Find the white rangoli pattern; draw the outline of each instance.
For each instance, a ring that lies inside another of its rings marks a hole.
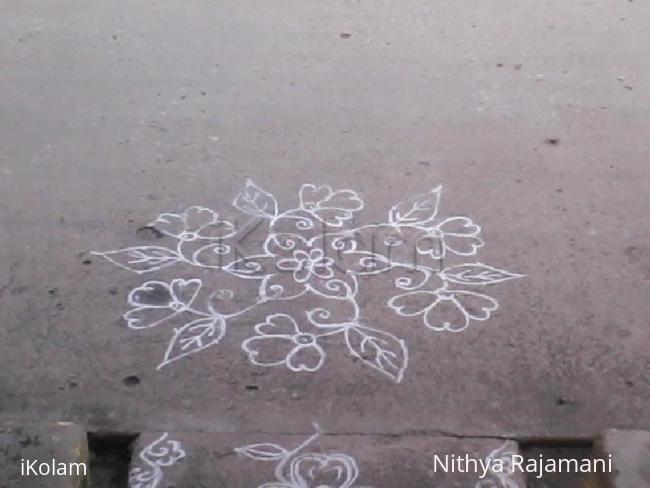
[[[165,432],[162,436],[144,448],[139,454],[139,458],[142,464],[131,469],[129,476],[129,488],[160,488],[163,480],[163,468],[171,467],[187,455],[179,441],[168,439],[169,434]]]
[[[258,443],[236,448],[235,452],[250,459],[277,463],[274,473],[276,480],[258,486],[257,488],[311,488],[315,487],[362,488],[371,488],[358,486],[354,484],[359,475],[359,469],[354,458],[344,453],[301,452],[310,444],[318,438],[320,434],[316,433],[295,448],[290,450],[273,443]]]
[[[317,488],[321,487],[356,488],[371,488],[353,485],[359,476],[360,471],[355,459],[344,453],[301,452],[319,437],[318,424],[315,425],[317,432],[295,448],[290,450],[273,443],[259,443],[236,448],[235,452],[253,460],[277,463],[274,473],[276,479],[258,486],[257,488]],[[520,484],[513,478],[515,472],[512,463],[515,452],[507,450],[508,444],[507,440],[503,445],[489,453],[483,461],[485,465],[490,467],[486,475],[475,483],[474,488],[520,488]]]
[[[165,323],[183,321],[175,329],[159,368],[219,343],[233,320],[265,303],[291,300],[309,294],[329,303],[346,304],[351,312],[344,320],[335,320],[325,306],[305,311],[303,320],[284,313],[273,313],[254,327],[254,333],[242,342],[242,348],[252,364],[263,367],[284,366],[295,372],[316,371],[326,363],[326,352],[322,344],[324,337],[337,335],[352,356],[399,383],[408,365],[408,349],[404,340],[391,333],[367,325],[362,317],[357,297],[361,280],[366,276],[397,271],[402,275],[393,279],[394,293],[386,305],[401,317],[420,317],[425,326],[434,331],[461,332],[473,323],[487,320],[498,307],[497,300],[473,289],[523,276],[477,262],[469,262],[443,266],[450,258],[475,256],[484,243],[480,236],[481,228],[466,216],[438,218],[441,186],[392,206],[385,223],[354,226],[350,222],[364,206],[363,200],[352,190],[334,190],[328,186],[301,185],[298,207],[281,212],[275,197],[249,180],[232,202],[236,209],[263,222],[266,236],[259,253],[241,256],[236,251],[240,232],[232,222],[222,219],[216,211],[195,205],[180,213],[163,213],[150,225],[159,235],[175,240],[177,245],[168,247],[147,245],[94,253],[125,269],[140,274],[152,272],[175,265],[210,270],[244,280],[255,280],[257,292],[244,307],[227,314],[214,303],[232,298],[233,292],[227,289],[206,289],[201,278],[147,281],[129,293],[128,302],[132,308],[123,316],[131,329],[150,328]],[[399,256],[412,247],[413,261]]]
[[[317,432],[293,449],[287,449],[275,443],[257,443],[235,448],[235,453],[253,460],[277,463],[274,472],[275,480],[258,486],[258,488],[311,488],[315,487],[368,488],[372,487],[354,485],[360,473],[356,460],[348,454],[336,452],[305,452],[307,447],[320,437],[320,430],[318,424],[313,424]],[[144,448],[138,455],[141,465],[132,468],[129,474],[129,488],[161,488],[164,477],[163,468],[170,468],[187,455],[179,441],[169,439],[169,434],[165,433]],[[476,482],[475,488],[520,488],[519,484],[514,478],[513,459],[516,453],[507,449],[510,442],[506,441],[503,445],[489,453],[483,463],[490,468],[486,476]]]

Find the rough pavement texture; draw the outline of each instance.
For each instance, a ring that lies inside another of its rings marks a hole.
[[[144,479],[156,475],[161,487],[187,488],[200,486],[221,487],[290,486],[393,487],[402,486],[415,487],[434,486],[442,488],[487,488],[493,486],[508,486],[514,488],[523,488],[525,484],[520,474],[510,474],[442,473],[434,463],[434,455],[465,456],[475,459],[498,458],[518,452],[516,444],[510,441],[403,436],[399,438],[382,436],[316,436],[236,434],[198,434],[170,433],[161,439],[161,434],[143,434],[134,447],[134,456],[131,468],[132,484],[140,475]],[[161,448],[167,448],[163,456],[154,454],[161,452]]]
[[[82,470],[77,477],[75,467],[72,475],[70,475],[70,463],[88,463],[88,449],[86,439],[86,432],[78,425],[60,422],[51,424],[20,424],[6,423],[0,426],[0,486],[15,488],[85,488],[87,484],[87,478],[88,470],[84,476]],[[55,475],[35,476],[24,464],[24,472],[21,473],[21,459],[32,461],[39,460],[35,467],[38,472],[47,474],[49,468],[38,468],[42,462],[52,466],[52,459],[56,460],[53,466],[61,470],[64,463],[63,471],[57,471],[68,475]],[[23,473],[32,473],[27,477]]]
[[[612,455],[613,474],[606,477],[608,488],[632,488],[650,486],[650,432],[639,431],[608,430],[601,435],[598,444],[598,450],[602,456]]]
[[[96,2],[28,0],[4,3],[0,50],[0,310],[0,386],[3,392],[2,414],[19,419],[70,419],[93,430],[142,431],[250,431],[305,434],[314,420],[331,433],[401,433],[416,432],[512,436],[592,436],[607,427],[650,428],[648,361],[650,301],[649,120],[647,111],[650,59],[646,54],[650,6],[645,2],[580,2],[516,0],[497,2],[261,2],[235,1]],[[313,303],[275,302],[235,323],[220,344],[156,371],[173,332],[171,324],[137,332],[124,327],[127,293],[148,279],[192,278],[168,267],[149,278],[127,272],[88,252],[152,243],[156,235],[139,229],[159,214],[199,204],[233,215],[230,202],[249,177],[275,195],[283,209],[296,204],[298,187],[306,181],[357,190],[368,207],[354,218],[358,224],[381,221],[394,203],[443,183],[442,215],[468,215],[483,227],[480,261],[527,276],[489,288],[501,306],[490,318],[456,334],[427,330],[420,317],[396,318],[383,304],[386,283],[373,276],[380,302],[369,285],[363,302],[367,324],[399,334],[410,346],[410,364],[400,385],[352,357],[334,339],[326,344],[328,360],[319,371],[294,373],[284,366],[262,368],[252,365],[240,347],[255,325],[273,313],[301,313]]]

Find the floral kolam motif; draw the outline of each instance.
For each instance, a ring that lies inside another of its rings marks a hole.
[[[235,209],[265,232],[257,252],[242,255],[237,244],[249,226],[240,227],[211,209],[194,205],[179,213],[163,213],[147,226],[169,245],[144,245],[92,253],[136,274],[151,274],[169,267],[186,268],[170,281],[152,279],[133,289],[128,296],[129,310],[123,315],[128,328],[145,329],[170,325],[173,331],[159,369],[222,342],[232,321],[268,302],[287,303],[307,294],[322,302],[324,306],[303,311],[300,317],[286,313],[274,313],[252,326],[250,336],[241,342],[242,351],[254,366],[286,368],[294,372],[315,372],[327,363],[327,350],[323,346],[324,338],[337,337],[354,359],[400,383],[408,366],[408,346],[401,337],[364,322],[357,297],[365,276],[389,275],[394,292],[385,303],[399,317],[414,317],[433,332],[458,333],[490,318],[499,305],[496,299],[484,293],[483,287],[524,276],[475,261],[483,242],[479,225],[466,216],[440,217],[439,210],[442,191],[441,185],[390,207],[385,221],[377,224],[353,225],[365,203],[353,189],[335,190],[326,185],[303,184],[298,194],[298,206],[282,212],[275,197],[249,179],[232,203]],[[255,291],[244,306],[228,311],[215,304],[227,302],[234,292],[227,289],[212,289],[204,283],[205,272],[222,273],[235,280],[249,280]],[[343,319],[333,319],[327,304],[345,304],[350,313]],[[185,277],[192,268],[202,272],[201,277]]]

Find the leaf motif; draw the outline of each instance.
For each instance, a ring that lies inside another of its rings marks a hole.
[[[181,358],[195,353],[218,343],[224,335],[226,330],[226,323],[222,318],[206,317],[188,323],[176,330],[174,336],[170,342],[163,361],[156,369],[160,369],[166,365]]]
[[[246,182],[244,190],[236,196],[233,201],[233,205],[240,210],[246,213],[256,216],[266,218],[273,218],[277,216],[278,212],[278,205],[274,196],[258,186],[249,178]]]
[[[525,275],[513,273],[500,269],[480,263],[468,263],[466,264],[452,266],[441,271],[440,275],[443,280],[447,280],[455,283],[467,285],[483,285],[496,283],[506,281],[512,279],[523,277]]]
[[[439,186],[426,193],[416,195],[408,199],[393,206],[389,212],[389,222],[394,225],[401,225],[414,224],[423,225],[432,221],[437,214],[439,201],[441,196],[442,186]]]
[[[140,274],[161,269],[177,262],[182,259],[175,251],[164,247],[156,246],[137,246],[113,251],[101,252],[92,252],[91,254],[102,256],[109,261],[122,268]]]
[[[366,364],[376,369],[390,377],[398,383],[402,381],[404,373],[408,364],[408,350],[404,341],[389,333],[363,326],[355,325],[345,330],[346,342],[351,353],[360,359]]]
[[[276,444],[268,443],[260,443],[241,447],[235,449],[236,452],[254,460],[269,461],[274,461],[282,459],[289,454],[287,450]]]

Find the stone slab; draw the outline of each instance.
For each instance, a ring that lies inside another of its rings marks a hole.
[[[506,458],[513,453],[518,453],[517,445],[512,441],[439,438],[424,436],[405,436],[401,437],[342,435],[266,435],[262,434],[190,433],[148,433],[141,436],[134,446],[134,455],[131,467],[131,484],[154,475],[162,488],[192,488],[203,486],[214,488],[295,487],[309,486],[394,488],[398,487],[421,488],[435,486],[439,488],[485,488],[497,486],[524,488],[525,484],[520,474],[490,472],[486,474],[473,472],[473,463],[469,472],[444,472],[434,462],[434,456],[468,456],[473,459]]]
[[[607,488],[633,488],[650,487],[650,431],[633,431],[612,429],[602,433],[597,444],[598,450],[602,456],[612,455],[613,472],[609,475],[603,477]]]
[[[15,488],[87,488],[89,479],[88,466],[88,450],[86,434],[82,427],[69,423],[59,422],[50,424],[28,424],[6,423],[0,424],[0,486]],[[85,468],[76,465],[85,464]]]

